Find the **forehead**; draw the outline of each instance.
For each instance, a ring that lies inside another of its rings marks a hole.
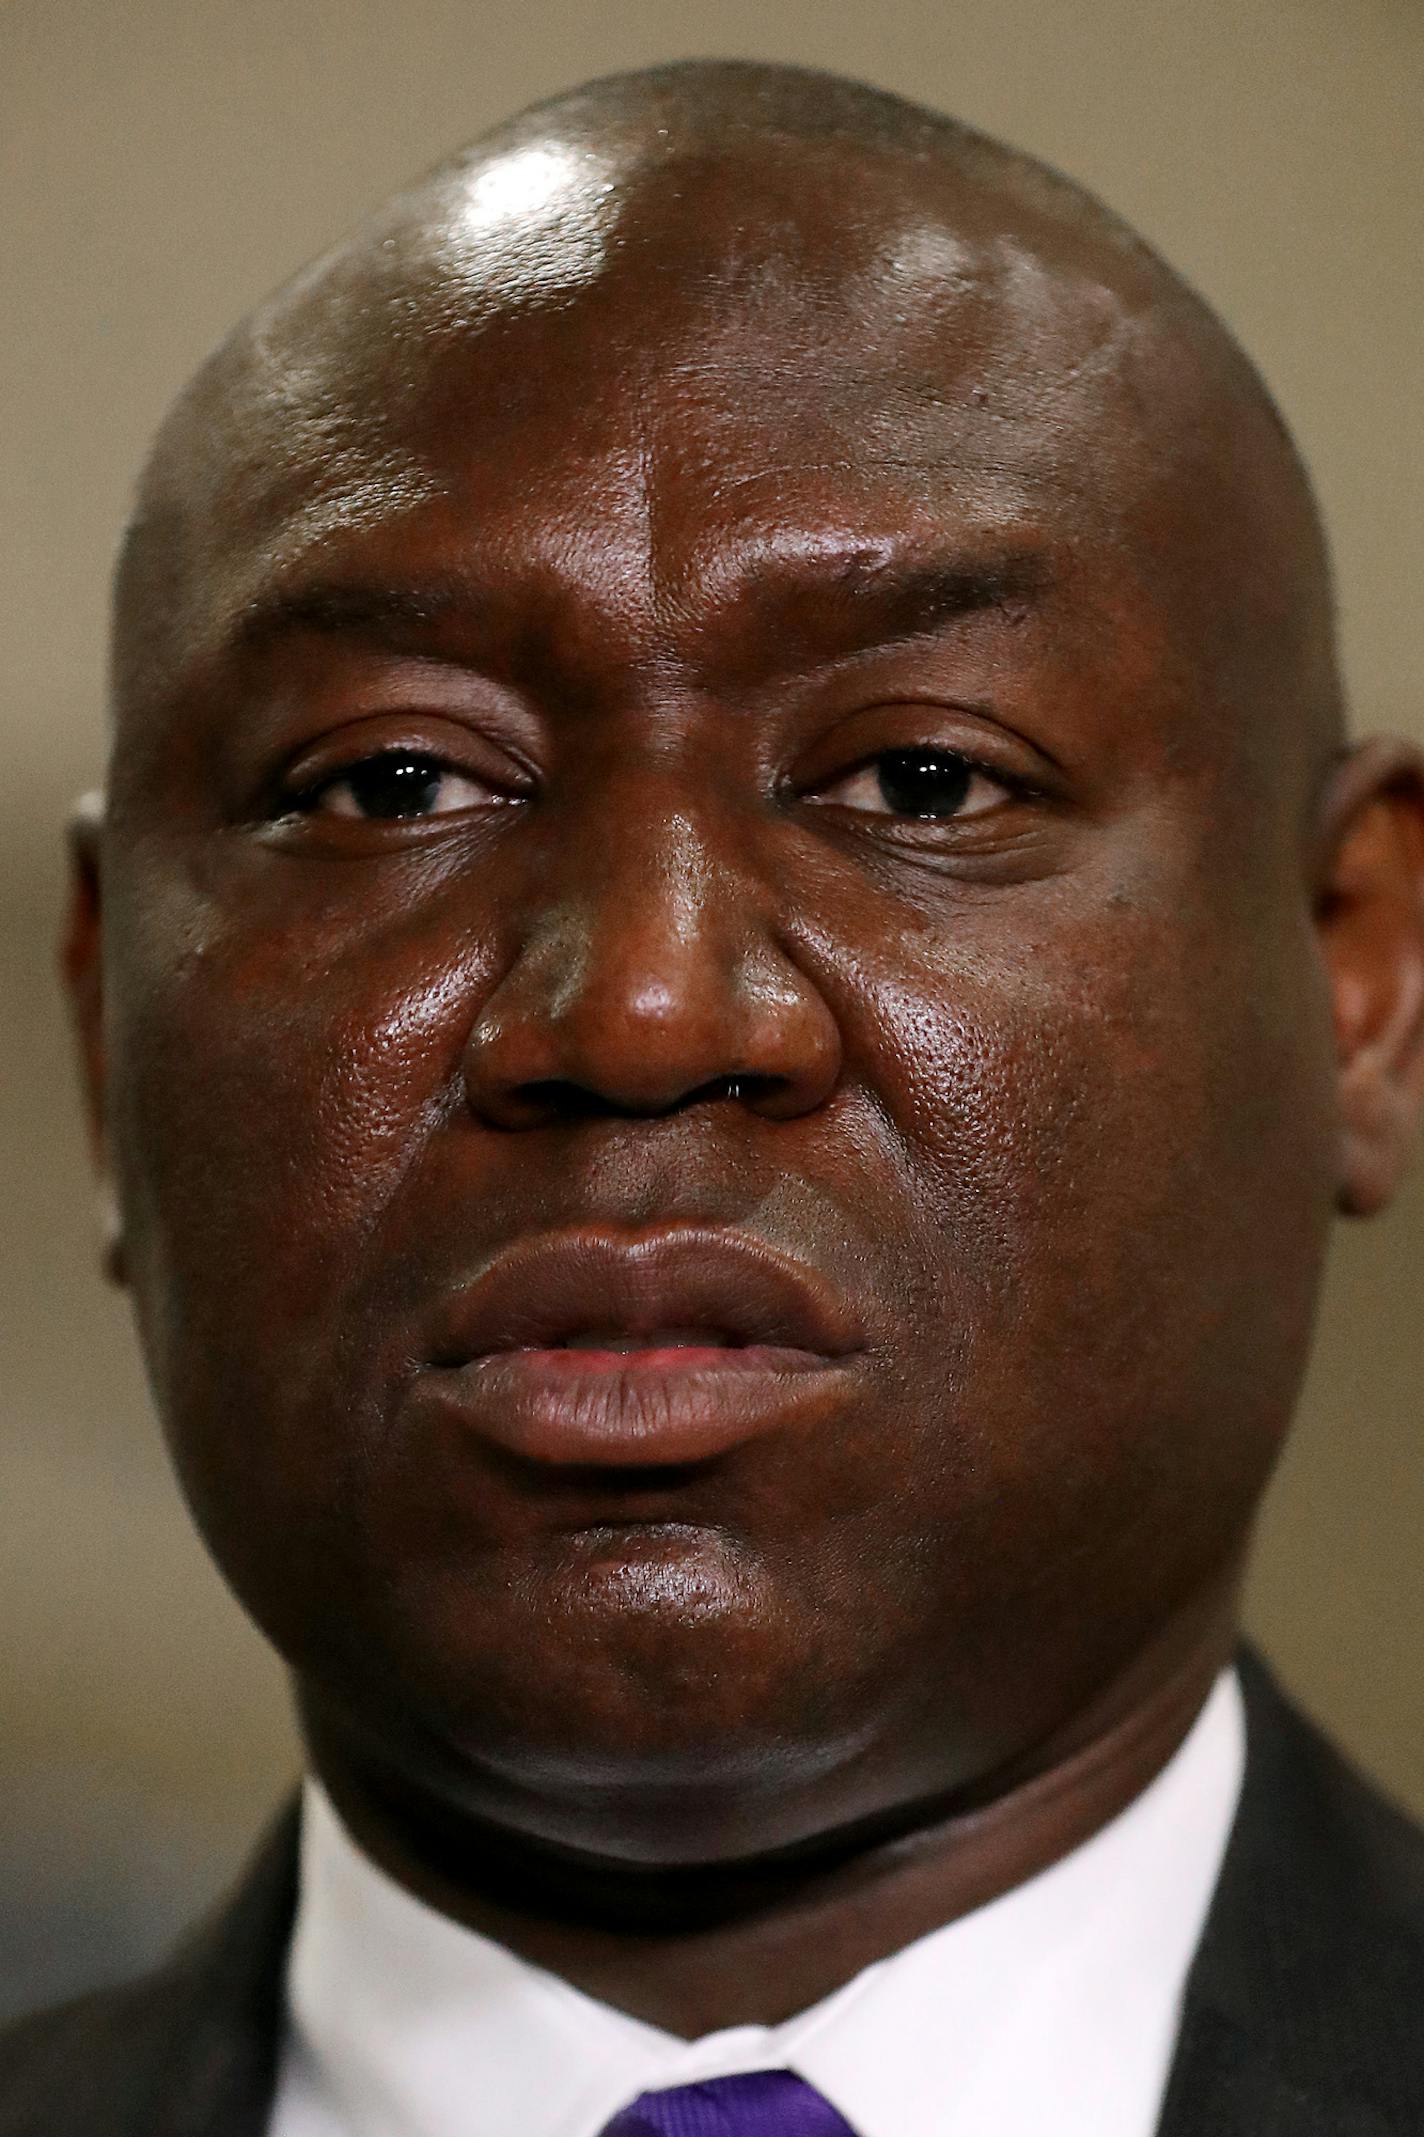
[[[163,597],[115,641],[119,707],[147,701],[238,636],[252,611],[331,581],[466,577],[537,630],[579,611],[578,634],[613,657],[617,627],[665,643],[668,619],[727,613],[780,563],[826,563],[831,596],[852,572],[925,557],[973,569],[1030,558],[1061,595],[1065,628],[1140,673],[1192,663],[1224,669],[1212,633],[1253,662],[1250,578],[1282,544],[1265,539],[1267,508],[1231,494],[1247,458],[1228,403],[1184,337],[1163,324],[1161,290],[1135,259],[964,186],[944,198],[888,161],[848,174],[836,156],[799,153],[751,174],[722,160],[616,185],[591,153],[551,178],[533,208],[503,164],[460,178],[314,273],[236,336],[189,397],[159,456],[169,495],[157,518]]]
[[[964,531],[1091,516],[1105,534],[1120,530],[1163,470],[1161,422],[1143,424],[1157,340],[1131,291],[1044,259],[1024,233],[994,226],[981,202],[954,227],[892,172],[867,181],[852,214],[817,167],[763,173],[758,191],[718,166],[633,192],[602,225],[597,161],[558,184],[540,167],[549,196],[491,231],[489,197],[518,200],[519,174],[485,170],[415,232],[397,234],[290,313],[266,342],[247,382],[244,444],[222,502],[225,541],[259,568],[291,568],[312,544],[433,505],[464,510],[471,537],[501,547],[586,540],[652,552],[672,577],[706,568],[710,555],[770,527],[817,529],[840,519],[899,524],[925,517]]]

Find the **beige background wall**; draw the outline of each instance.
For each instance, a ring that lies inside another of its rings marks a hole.
[[[233,1858],[294,1764],[281,1680],[192,1542],[159,1456],[121,1302],[101,1289],[64,1032],[51,979],[60,818],[68,795],[97,776],[105,574],[133,470],[165,401],[235,314],[404,179],[503,111],[594,71],[707,51],[825,63],[937,102],[1060,163],[1134,218],[1227,314],[1274,384],[1314,467],[1338,548],[1347,661],[1359,727],[1424,731],[1420,614],[1424,287],[1424,0],[711,0],[498,0],[0,0],[0,588],[0,1226],[0,1972],[41,1987],[124,1960]],[[1418,1181],[1394,1214],[1340,1240],[1299,1438],[1266,1515],[1251,1620],[1290,1680],[1379,1774],[1424,1810],[1424,1438],[1420,1293],[1424,1185]]]

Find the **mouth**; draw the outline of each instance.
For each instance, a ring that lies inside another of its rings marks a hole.
[[[451,1306],[430,1378],[473,1433],[537,1465],[672,1466],[703,1462],[770,1431],[809,1428],[844,1402],[862,1337],[855,1315],[814,1272],[743,1236],[684,1227],[633,1234],[586,1230],[525,1240],[496,1258]]]
[[[549,1360],[553,1369],[579,1373],[632,1372],[662,1374],[691,1371],[759,1370],[780,1359],[790,1363],[815,1355],[798,1347],[749,1342],[721,1331],[705,1328],[671,1328],[637,1333],[614,1329],[576,1333],[558,1343],[520,1346],[511,1354],[528,1359]]]

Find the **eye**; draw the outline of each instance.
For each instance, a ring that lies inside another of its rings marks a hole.
[[[477,778],[458,771],[439,757],[406,749],[388,749],[354,763],[303,788],[294,798],[294,806],[300,813],[385,821],[408,820],[448,814],[492,801],[495,791]]]
[[[880,752],[873,760],[818,791],[816,799],[863,812],[933,820],[961,819],[982,815],[999,806],[1006,799],[1010,785],[963,755],[941,749],[913,746]]]

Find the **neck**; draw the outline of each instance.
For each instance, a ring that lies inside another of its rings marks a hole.
[[[638,1868],[547,1846],[495,1825],[415,1807],[347,1759],[309,1700],[303,1706],[313,1764],[347,1829],[369,1858],[422,1901],[594,1996],[662,2030],[688,2038],[742,2023],[775,2024],[816,2003],[865,1967],[1023,1883],[1087,1840],[1138,1796],[1180,1746],[1232,1649],[1235,1617],[1224,1606],[1166,1669],[1161,1655],[1142,1656],[1065,1729],[973,1793],[913,1805],[772,1856],[708,1866]]]

